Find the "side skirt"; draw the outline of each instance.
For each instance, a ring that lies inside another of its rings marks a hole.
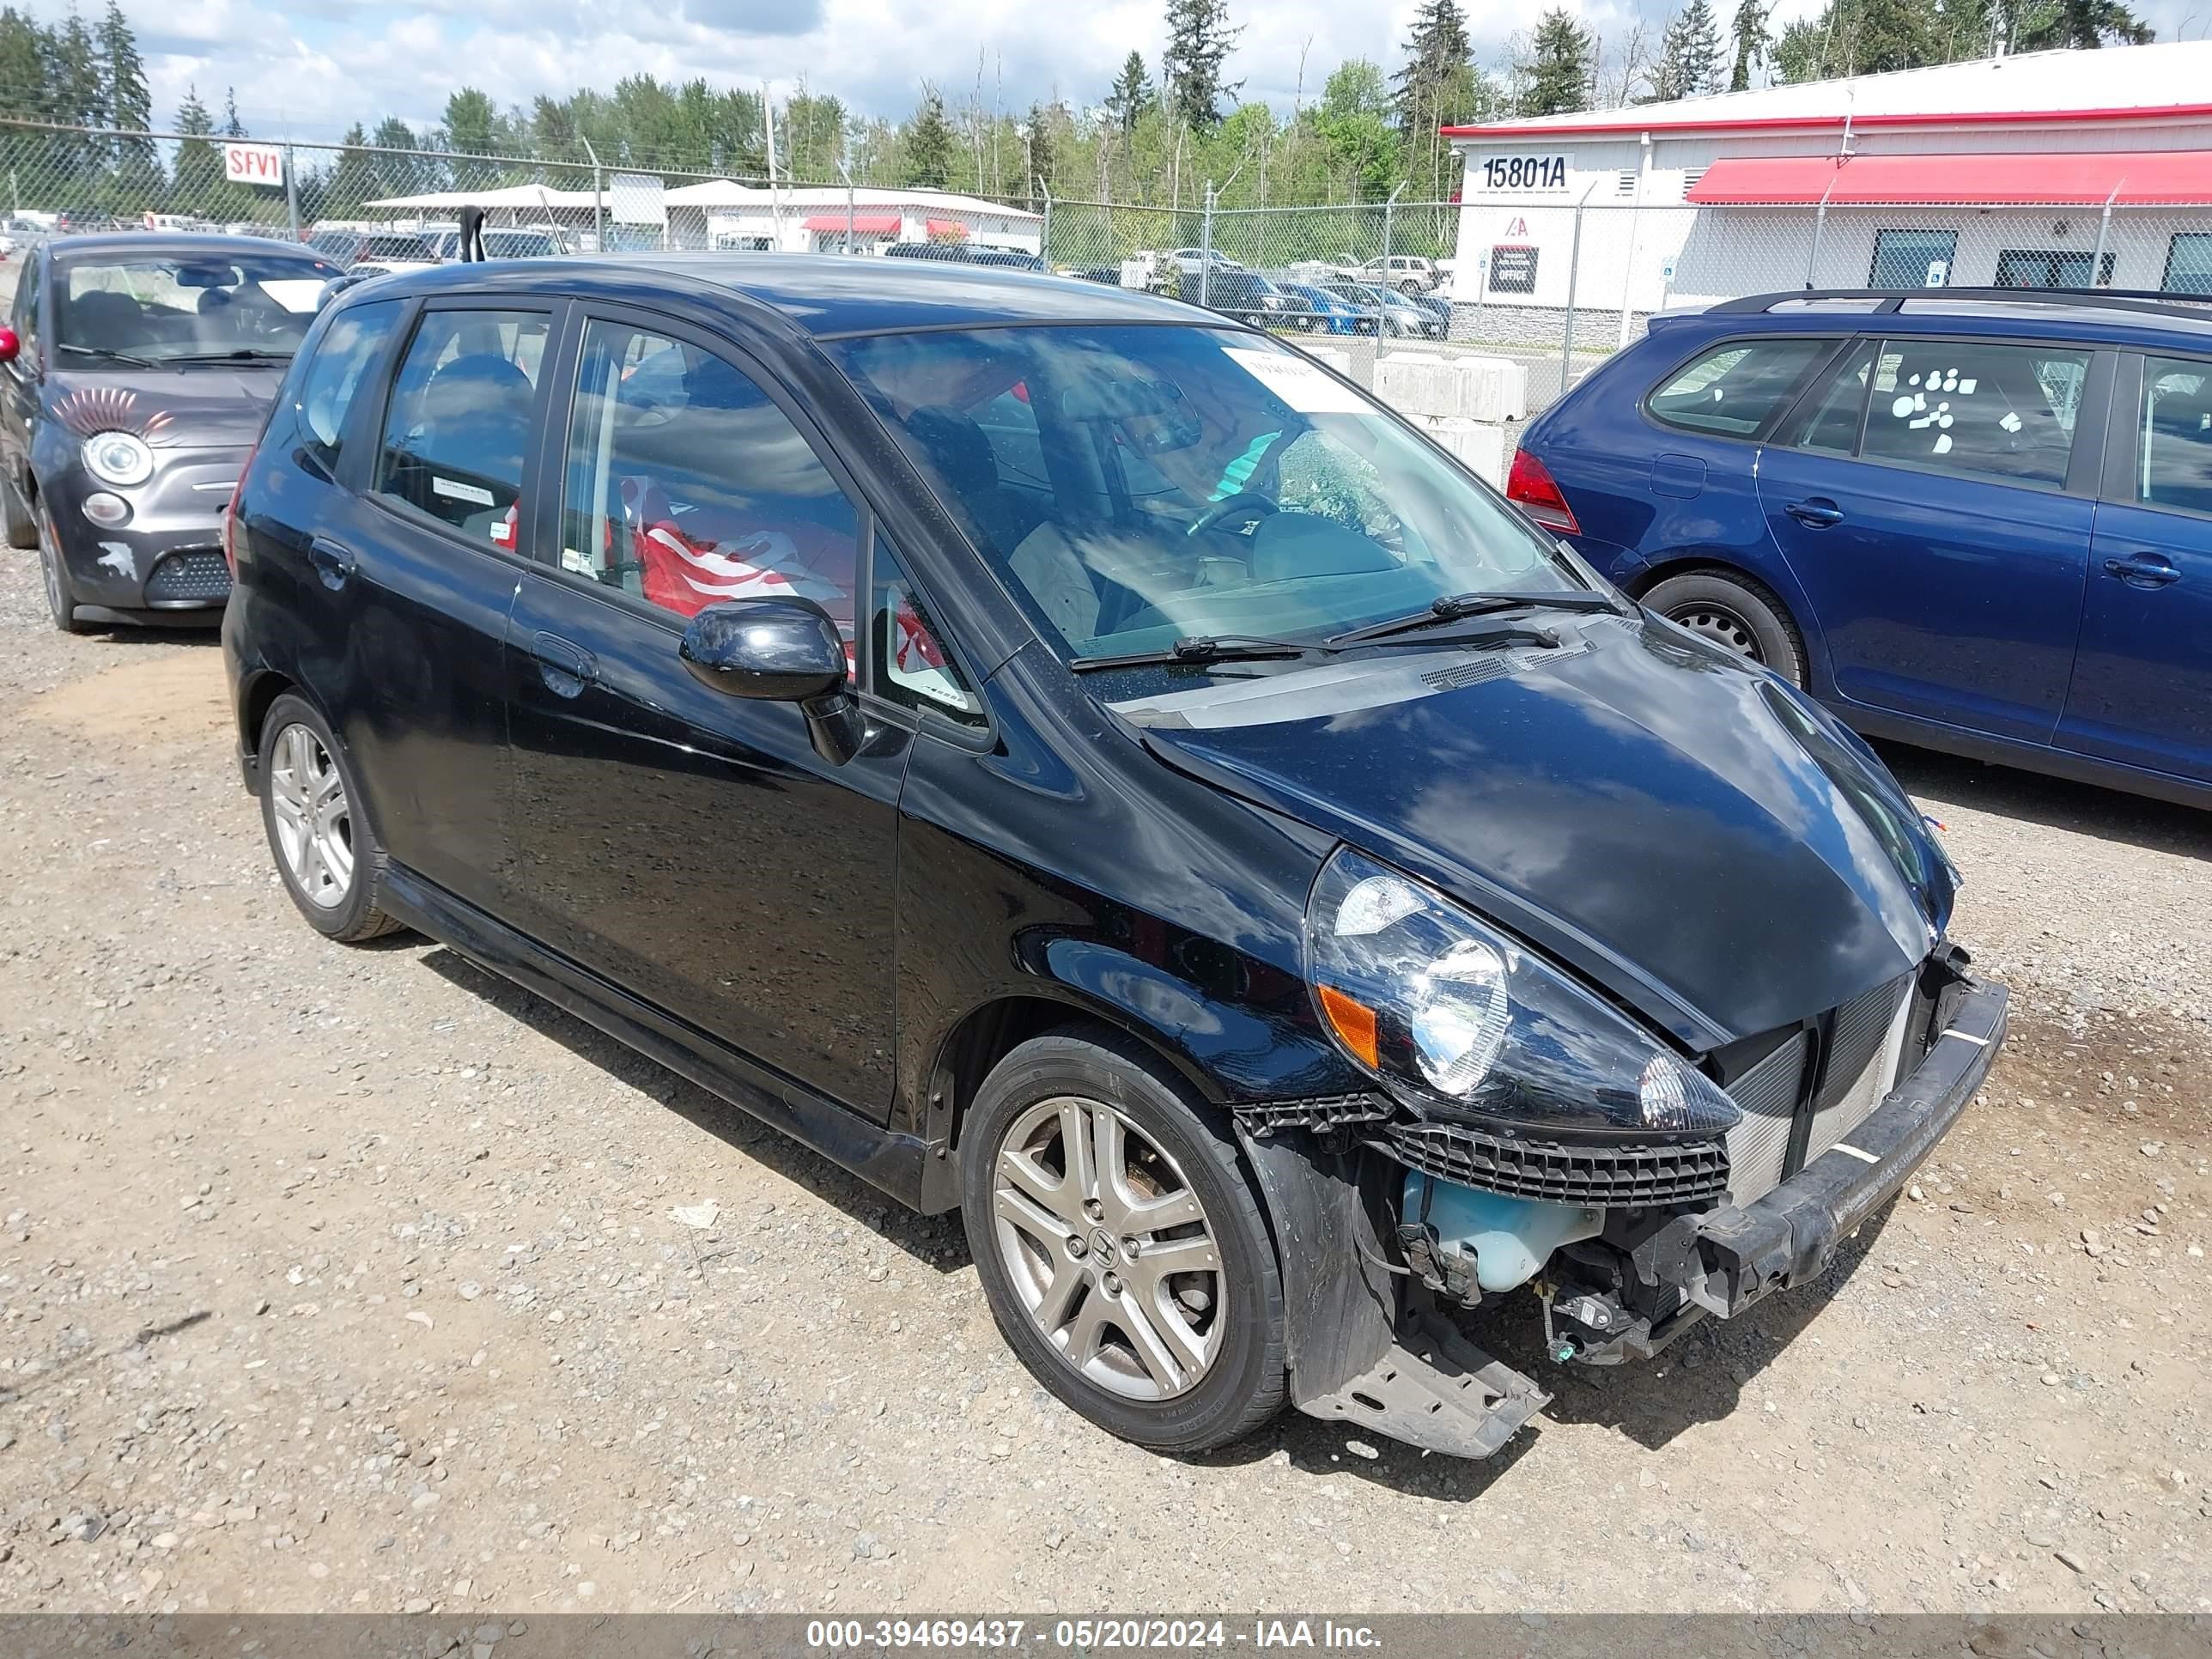
[[[923,1139],[872,1124],[823,1095],[757,1065],[708,1033],[643,1001],[396,863],[388,872],[382,903],[390,913],[477,964],[545,999],[769,1125],[913,1208],[933,1213],[957,1207],[959,1200],[952,1163]]]

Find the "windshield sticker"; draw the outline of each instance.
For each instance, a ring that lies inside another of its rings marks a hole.
[[[435,495],[450,499],[486,507],[495,506],[495,497],[490,490],[434,474],[430,486]]]
[[[1279,351],[1224,346],[1223,355],[1238,364],[1294,412],[1309,415],[1338,413],[1364,415],[1371,411],[1356,391],[1338,382],[1315,364]]]
[[[317,309],[320,295],[330,277],[319,275],[305,278],[262,278],[259,283],[260,289],[289,313],[301,315],[313,314]]]

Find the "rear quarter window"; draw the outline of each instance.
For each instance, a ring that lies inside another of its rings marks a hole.
[[[1793,337],[1726,342],[1703,353],[1662,380],[1648,396],[1645,406],[1651,417],[1663,425],[1686,431],[1744,438],[1755,438],[1789,406],[1810,374],[1835,348],[1833,339]]]

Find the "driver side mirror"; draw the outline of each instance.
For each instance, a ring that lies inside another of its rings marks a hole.
[[[679,646],[679,659],[696,680],[724,694],[757,700],[797,702],[805,717],[815,751],[832,764],[842,765],[858,752],[866,727],[851,690],[846,648],[835,623],[819,605],[804,599],[762,598],[725,601],[705,607],[689,622]]]

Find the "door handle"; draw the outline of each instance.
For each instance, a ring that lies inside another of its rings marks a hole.
[[[1809,527],[1821,528],[1831,527],[1842,522],[1846,515],[1831,501],[1819,496],[1789,505],[1784,510],[1792,517]]]
[[[550,690],[562,696],[574,697],[586,686],[598,681],[596,659],[590,651],[563,637],[544,631],[534,634],[531,652],[539,665],[540,675]]]
[[[309,557],[324,585],[333,591],[342,588],[357,568],[357,556],[350,549],[324,536],[311,537],[308,546]]]
[[[2148,589],[2166,586],[2179,580],[2182,573],[2166,558],[2155,553],[2141,552],[2124,557],[2106,558],[2104,567],[2107,573],[2132,586]]]

